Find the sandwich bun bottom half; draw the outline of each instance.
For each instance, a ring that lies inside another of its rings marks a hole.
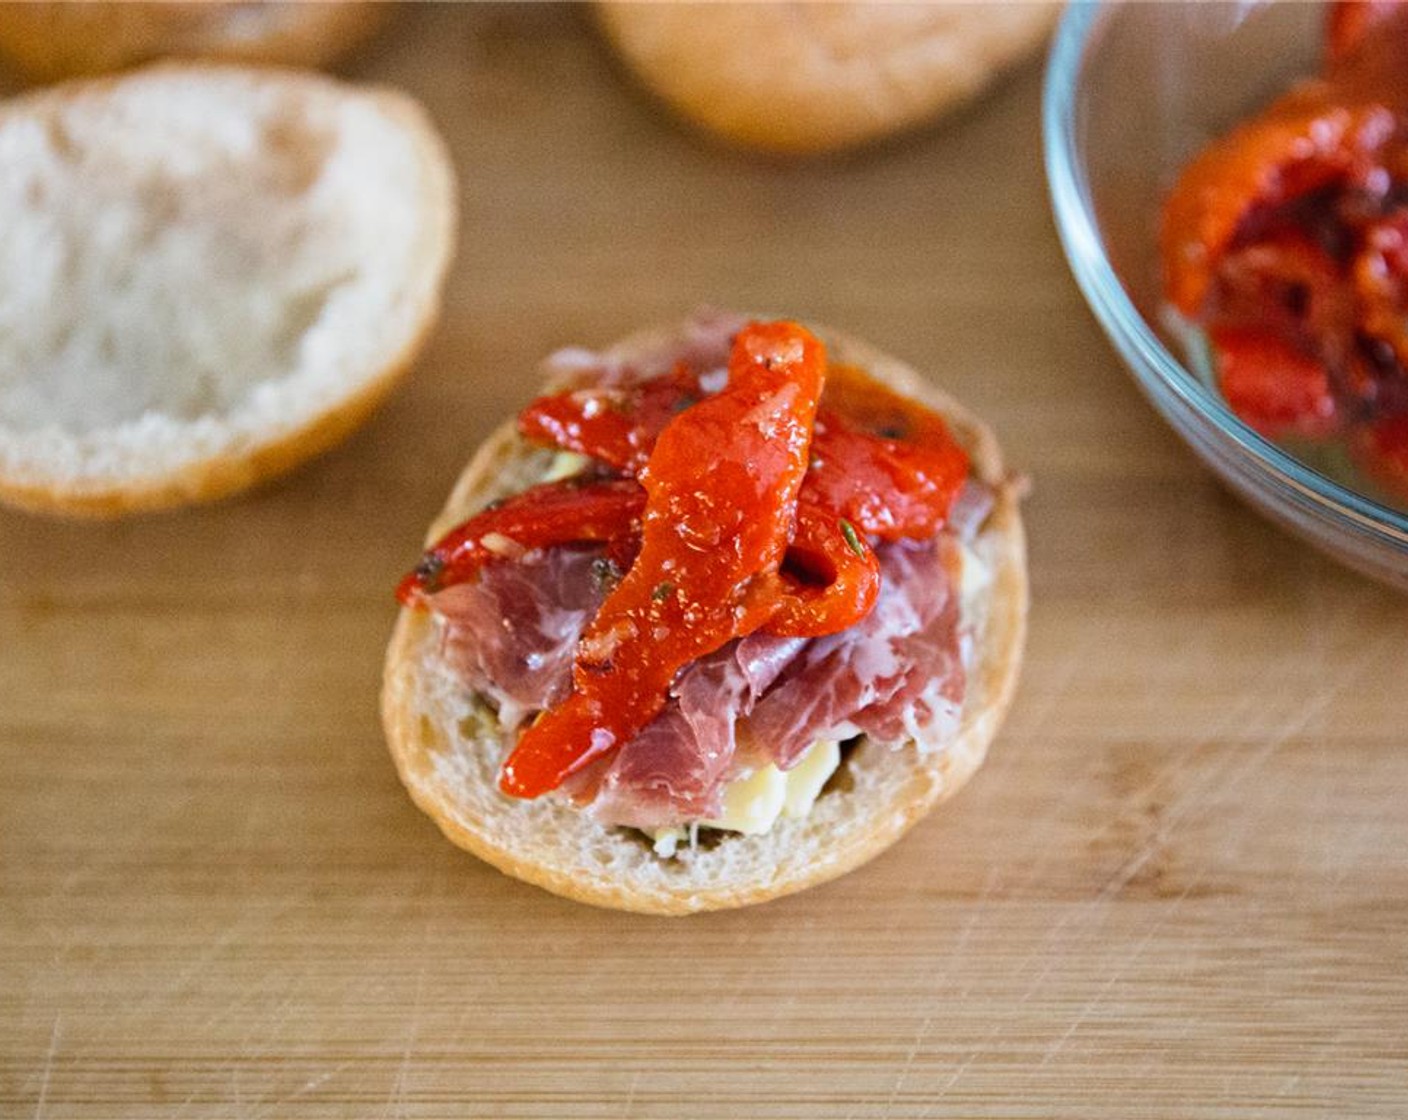
[[[568,898],[603,907],[657,914],[680,914],[760,903],[835,878],[885,850],[940,801],[956,792],[980,766],[1013,696],[1022,654],[1028,598],[1024,535],[1018,505],[1018,487],[1006,474],[995,437],[977,418],[896,359],[827,328],[808,325],[827,344],[830,360],[859,366],[882,382],[940,412],[971,457],[973,474],[994,488],[995,505],[969,547],[986,568],[990,579],[976,611],[964,617],[974,643],[958,734],[944,743],[889,749],[861,740],[804,819],[781,818],[765,835],[719,834],[717,842],[662,859],[639,832],[601,824],[570,804],[548,796],[529,801],[509,798],[498,790],[498,770],[514,738],[473,717],[468,689],[438,654],[437,625],[429,611],[401,609],[387,653],[382,700],[383,724],[400,777],[417,805],[432,818],[451,841],[510,875]],[[553,453],[524,442],[510,422],[498,429],[475,454],[426,538],[431,543],[493,499],[509,496],[540,480]],[[674,328],[636,333],[607,352],[611,358],[658,350]]]

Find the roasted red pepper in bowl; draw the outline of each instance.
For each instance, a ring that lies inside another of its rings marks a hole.
[[[1203,329],[1212,353],[1209,373],[1233,413],[1268,438],[1347,449],[1368,479],[1408,502],[1399,431],[1408,419],[1408,4],[1373,1],[1329,5],[1323,68],[1201,152],[1184,170],[1164,205],[1160,235],[1165,297],[1181,317]]]

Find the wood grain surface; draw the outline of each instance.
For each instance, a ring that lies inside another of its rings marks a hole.
[[[579,9],[448,7],[409,11],[352,73],[410,88],[442,124],[462,177],[463,232],[443,322],[409,385],[350,443],[279,485],[211,509],[103,526],[0,515],[0,1117],[52,1117],[1408,1117],[1408,604],[1270,527],[1225,493],[1153,414],[1103,341],[1069,277],[1050,224],[1040,164],[1036,66],[936,131],[845,160],[792,167],[733,154],[682,130],[625,80]],[[570,341],[596,345],[704,302],[812,316],[876,342],[926,371],[988,417],[1036,487],[1028,505],[1034,602],[1026,676],[989,763],[963,794],[872,865],[835,884],[753,910],[671,921],[588,910],[507,879],[446,844],[400,789],[383,744],[375,707],[394,584],[468,453],[499,419],[532,396],[536,359]]]

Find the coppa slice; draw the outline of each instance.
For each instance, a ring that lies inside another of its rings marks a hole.
[[[749,325],[735,342],[727,390],[680,413],[661,433],[640,477],[648,497],[642,519],[642,546],[635,563],[592,621],[579,647],[572,696],[526,730],[503,768],[502,789],[516,797],[534,797],[557,787],[568,776],[626,741],[664,707],[667,691],[678,669],[738,637],[761,628],[778,611],[778,597],[761,593],[778,570],[791,538],[824,371],[824,347],[808,332],[790,323]]]

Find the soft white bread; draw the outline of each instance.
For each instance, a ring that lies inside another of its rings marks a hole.
[[[597,9],[601,26],[630,68],[658,96],[692,121],[735,143],[782,153],[815,153],[851,147],[922,124],[985,88],[995,76],[1041,44],[1060,9],[1056,3],[1016,0],[992,4],[957,2],[920,4],[791,2],[643,4],[620,0],[600,0]]]
[[[662,860],[639,833],[601,826],[580,811],[551,797],[519,802],[497,790],[497,770],[511,743],[438,655],[435,622],[427,611],[401,610],[387,656],[382,704],[384,726],[400,776],[414,799],[452,841],[507,873],[562,895],[596,905],[658,914],[679,914],[762,902],[838,876],[889,847],[932,806],[958,789],[978,768],[1011,700],[1021,659],[1027,607],[1025,548],[1016,487],[1004,470],[997,443],[984,424],[900,362],[826,328],[812,327],[827,343],[832,360],[861,366],[893,387],[941,411],[972,457],[974,473],[996,489],[996,505],[972,546],[990,577],[986,589],[965,612],[975,643],[959,734],[950,741],[891,750],[862,741],[804,819],[781,819],[764,835],[721,834],[717,843]],[[431,542],[492,499],[519,491],[540,479],[551,455],[525,443],[508,423],[485,442],[464,473],[427,538]],[[622,356],[660,352],[662,331],[633,335],[610,352]]]
[[[104,516],[214,499],[280,472],[335,443],[364,419],[408,366],[436,315],[455,231],[455,184],[445,148],[419,105],[395,91],[356,88],[310,73],[171,63],[121,77],[54,87],[0,105],[0,477],[0,499],[34,510]]]
[[[231,0],[202,0],[198,2],[148,2],[144,0],[31,0],[0,3],[0,59],[33,80],[46,81],[102,73],[166,57],[193,57],[294,66],[325,66],[364,43],[384,22],[391,10],[389,4],[326,0],[295,2]]]

